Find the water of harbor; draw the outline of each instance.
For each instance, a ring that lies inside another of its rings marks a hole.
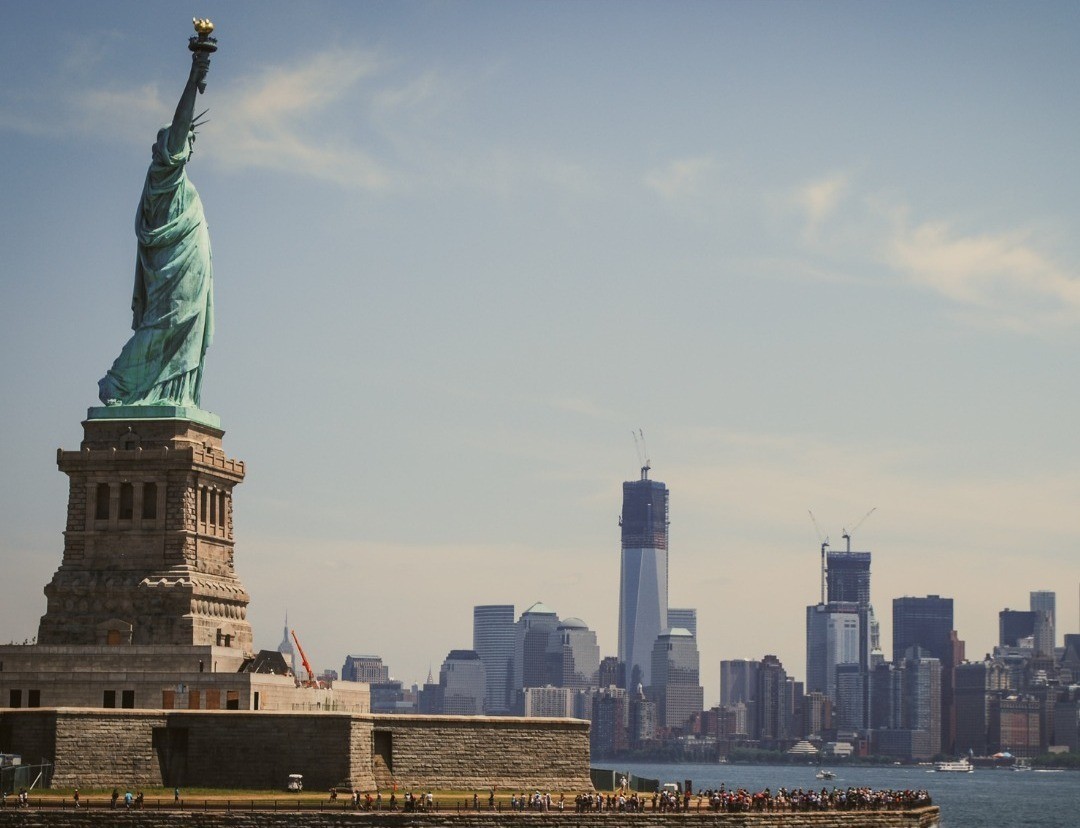
[[[978,769],[971,773],[935,773],[931,768],[918,766],[865,767],[853,766],[827,766],[836,773],[836,780],[826,781],[815,778],[818,766],[624,763],[594,759],[594,766],[614,769],[665,782],[691,780],[695,789],[718,788],[722,782],[728,788],[746,788],[752,790],[787,788],[868,786],[877,789],[926,789],[941,808],[941,828],[1063,828],[1080,825],[1080,772],[1070,771],[1052,772]]]

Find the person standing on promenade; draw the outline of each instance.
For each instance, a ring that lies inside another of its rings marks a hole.
[[[77,810],[80,806],[80,796],[78,788],[76,787],[73,792],[73,796],[74,806]]]

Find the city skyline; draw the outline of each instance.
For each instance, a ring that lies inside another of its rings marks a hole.
[[[1080,12],[1073,4],[870,7],[859,4],[312,3],[296,26],[292,5],[206,3],[220,39],[204,96],[212,120],[201,130],[190,172],[205,204],[214,244],[218,332],[206,360],[203,406],[222,416],[227,454],[247,462],[247,478],[235,491],[236,569],[253,599],[249,613],[257,648],[276,648],[286,611],[316,669],[338,669],[348,653],[376,653],[410,685],[471,639],[472,606],[543,602],[589,624],[604,657],[617,651],[620,484],[637,476],[631,430],[644,429],[656,475],[671,489],[670,601],[696,610],[705,706],[716,703],[720,660],[777,655],[788,673],[805,679],[805,608],[819,599],[818,539],[808,508],[835,544],[873,506],[878,510],[854,532],[853,549],[873,550],[873,601],[884,642],[893,641],[888,606],[899,596],[948,595],[970,660],[997,644],[999,611],[1028,608],[1030,591],[1055,590],[1057,639],[1080,628],[1077,411],[1080,407],[1080,258],[1072,93]],[[78,448],[80,422],[129,325],[134,213],[151,144],[187,62],[188,16],[161,5],[55,3],[10,8],[0,62],[17,81],[0,92],[5,269],[0,281],[0,375],[9,417],[1,448],[0,551],[5,564],[0,641],[31,639],[46,608],[42,590],[62,558],[66,484],[54,450]]]

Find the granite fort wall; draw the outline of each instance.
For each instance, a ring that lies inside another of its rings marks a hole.
[[[481,790],[491,786],[566,791],[590,790],[588,722],[569,719],[527,719],[507,717],[377,716],[342,713],[303,713],[236,711],[92,710],[60,708],[0,711],[0,748],[22,754],[26,762],[55,758],[54,785],[59,787],[168,786],[267,789],[281,789],[290,773],[303,773],[306,788],[317,790],[337,785],[371,791],[395,783],[399,788]]]
[[[361,828],[503,828],[508,825],[523,828],[617,828],[629,825],[635,828],[723,828],[936,828],[939,824],[939,809],[934,806],[910,811],[882,812],[843,812],[771,814],[622,814],[618,813],[584,814],[407,814],[339,812],[259,812],[247,813],[195,812],[47,811],[17,811],[13,809],[0,813],[0,825],[16,828],[98,828],[102,826],[121,825],[138,828],[291,828],[301,824],[310,828],[338,828],[342,826]]]
[[[588,721],[570,719],[528,719],[509,717],[396,716],[372,716],[377,757],[381,746],[380,732],[389,732],[392,744],[390,769],[399,788],[484,789],[494,784],[503,790],[524,786],[540,790],[579,791],[593,790],[589,777],[590,757]]]
[[[351,780],[353,744],[350,715],[234,711],[56,710],[5,712],[0,715],[0,735],[10,731],[12,738],[3,748],[22,754],[27,761],[55,757],[54,787],[111,787],[115,785],[139,787],[182,786],[260,789],[282,789],[289,773],[301,772],[310,786],[327,787]],[[55,752],[47,752],[49,727],[54,735]],[[370,789],[374,779],[356,779]],[[44,746],[40,751],[27,750],[36,744]],[[370,739],[363,746],[370,757]]]

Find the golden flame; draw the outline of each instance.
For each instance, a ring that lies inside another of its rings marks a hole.
[[[196,33],[201,36],[206,36],[213,32],[215,26],[209,18],[193,18],[193,23]]]

